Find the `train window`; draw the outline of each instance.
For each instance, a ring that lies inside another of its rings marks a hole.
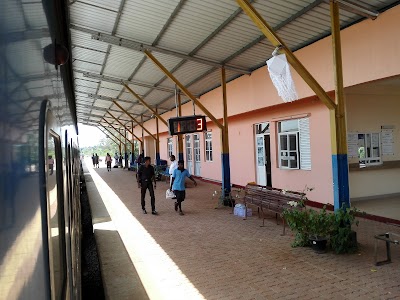
[[[49,231],[48,229],[49,240],[50,274],[52,299],[60,299],[64,298],[65,289],[66,271],[65,237],[64,205],[63,200],[62,157],[60,140],[58,136],[50,132],[48,139],[47,152],[47,199],[48,221]]]

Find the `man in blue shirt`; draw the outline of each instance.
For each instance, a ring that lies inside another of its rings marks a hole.
[[[197,183],[190,174],[184,167],[184,161],[179,159],[178,164],[178,168],[174,170],[173,174],[172,175],[172,180],[170,188],[175,193],[177,202],[176,201],[174,205],[175,207],[175,211],[178,211],[178,207],[179,209],[179,213],[180,215],[184,215],[182,211],[181,204],[181,202],[183,202],[185,198],[185,178],[187,177],[193,181],[195,186],[197,186]]]

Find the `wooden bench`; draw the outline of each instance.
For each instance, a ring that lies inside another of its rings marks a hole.
[[[283,235],[285,235],[286,222],[282,214],[285,209],[302,209],[304,206],[303,200],[306,198],[304,193],[289,191],[284,191],[280,189],[252,184],[248,184],[245,189],[245,195],[243,199],[246,207],[245,210],[245,220],[247,217],[247,208],[249,204],[257,206],[258,211],[258,215],[260,218],[260,210],[261,210],[263,221],[263,227],[265,222],[264,209],[275,213],[276,220],[278,225],[278,214],[282,218],[283,226]],[[287,203],[290,201],[298,202],[298,206],[292,206]]]

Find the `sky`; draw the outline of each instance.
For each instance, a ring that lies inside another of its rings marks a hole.
[[[78,124],[79,136],[79,146],[81,147],[85,147],[98,145],[101,139],[106,137],[97,127],[85,125],[80,123]]]

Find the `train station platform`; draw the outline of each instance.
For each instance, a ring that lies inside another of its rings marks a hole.
[[[357,254],[337,255],[331,252],[319,255],[309,248],[291,248],[293,237],[290,232],[281,237],[282,225],[276,225],[274,219],[266,220],[265,227],[260,227],[261,220],[254,214],[246,220],[233,215],[228,207],[216,208],[217,200],[213,198],[213,192],[221,188],[216,185],[199,180],[197,188],[189,181],[183,208],[185,214],[181,216],[174,211],[174,200],[165,200],[165,192],[169,185],[163,181],[157,182],[156,197],[156,209],[160,215],[142,214],[139,191],[133,172],[117,168],[108,173],[105,167],[94,169],[89,164],[84,167],[99,253],[104,284],[108,299],[334,299],[400,299],[400,247],[392,246],[392,263],[380,266],[374,265],[374,235],[389,232],[400,234],[400,227],[370,220],[360,219],[359,226],[355,228],[360,245]],[[384,260],[386,252],[383,242],[378,249],[379,258]],[[147,209],[150,213],[150,201],[148,193],[146,199]]]

